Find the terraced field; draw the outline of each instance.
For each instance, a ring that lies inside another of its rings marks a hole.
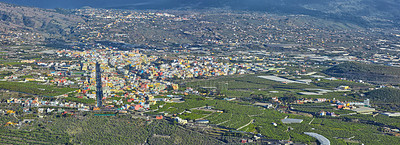
[[[34,131],[28,131],[12,130],[1,127],[0,134],[0,143],[3,144],[63,144],[68,143],[70,137],[66,134],[62,134],[52,133],[49,131],[40,130]]]

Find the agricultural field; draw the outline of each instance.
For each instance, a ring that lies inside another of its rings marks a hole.
[[[59,117],[49,116],[48,121],[43,121],[38,119],[28,124],[26,124],[19,129],[11,126],[4,126],[6,121],[14,121],[11,117],[5,116],[0,116],[1,125],[0,128],[0,144],[115,144],[116,142],[122,144],[142,144],[146,142],[149,144],[189,144],[195,142],[201,144],[222,144],[222,142],[216,139],[204,135],[194,131],[188,130],[172,124],[164,120],[157,120],[147,124],[146,121],[138,119],[133,119],[129,116],[99,117],[89,113],[79,118],[75,117]]]
[[[21,65],[26,64],[28,63],[24,63],[15,61],[0,61],[0,66],[8,66]]]
[[[184,113],[178,116],[188,120],[203,119],[209,120],[210,124],[214,124],[227,129],[243,131],[247,132],[260,133],[268,138],[272,139],[283,140],[291,138],[292,140],[307,143],[311,143],[317,140],[302,133],[305,132],[315,132],[325,136],[330,140],[332,144],[345,144],[357,142],[372,144],[377,144],[381,140],[387,142],[393,142],[400,143],[397,137],[380,135],[379,126],[365,123],[358,123],[347,121],[351,118],[365,118],[365,120],[373,120],[387,125],[398,126],[399,124],[393,122],[399,122],[398,118],[392,118],[380,115],[374,118],[372,115],[361,115],[337,117],[336,118],[328,117],[318,117],[314,118],[300,115],[281,113],[277,111],[254,106],[241,102],[204,98],[196,96],[190,96],[186,98],[184,103],[166,103],[163,108],[161,108],[156,112],[165,113],[178,114],[185,111],[189,111],[192,113]],[[321,110],[334,112],[338,114],[347,114],[354,111],[340,110],[336,110],[327,103],[321,103],[321,108],[315,108],[311,107],[319,104],[308,104],[295,106],[295,108],[299,108],[306,112],[318,112]],[[299,124],[283,124],[280,120],[286,117],[299,119],[303,119],[303,122]],[[193,108],[203,107],[204,106],[212,106],[212,110],[222,110],[224,113],[215,112],[193,111]],[[349,138],[355,136],[351,141],[345,140],[342,138]],[[278,125],[274,127],[273,122]]]
[[[364,121],[373,122],[378,124],[382,124],[390,126],[393,128],[400,128],[400,117],[390,117],[383,115],[379,115],[375,116],[371,115],[366,115],[356,114],[358,115],[344,116],[341,118],[348,119],[356,119]]]
[[[88,98],[90,99],[79,98],[75,97],[64,97],[66,98],[62,98],[68,101],[76,102],[78,103],[82,103],[86,104],[93,105],[96,103],[96,100],[92,99]]]
[[[302,112],[313,114],[317,115],[318,113],[318,112],[322,111],[329,112],[333,112],[338,115],[345,114],[354,113],[354,111],[348,110],[340,110],[335,108],[337,107],[333,106],[330,106],[330,104],[322,103],[313,103],[309,105],[308,104],[304,105],[305,104],[295,104],[290,106],[295,110]]]
[[[262,76],[271,75],[271,73],[262,73],[260,74],[243,75],[235,76],[224,76],[205,80],[197,79],[185,82],[181,82],[185,87],[189,87],[196,88],[200,90],[204,87],[213,87],[222,94],[228,97],[245,98],[252,98],[261,96],[263,99],[258,101],[265,101],[272,97],[285,97],[292,96],[300,98],[321,98],[334,99],[353,101],[358,101],[362,99],[357,93],[351,92],[336,92],[334,91],[337,87],[342,86],[348,86],[355,90],[364,90],[374,86],[369,84],[363,83],[359,83],[350,81],[342,80],[323,80],[318,81],[314,78],[310,78],[307,76],[300,76],[303,78],[295,78],[298,79],[311,79],[312,83],[306,84],[292,83],[286,84],[257,77]],[[332,92],[321,94],[323,95],[300,95],[299,92],[311,92],[307,89],[320,89],[331,90]],[[294,79],[289,77],[287,78]]]
[[[194,110],[190,110],[190,113],[186,112],[178,116],[180,117],[180,118],[189,120],[193,120],[206,117],[207,116],[212,115],[213,112],[209,111],[198,110],[192,109]]]
[[[27,83],[21,82],[10,82],[0,81],[0,89],[4,89],[13,91],[26,93],[29,94],[44,96],[55,96],[64,94],[70,92],[77,90],[73,88],[62,87],[64,88],[53,86],[47,85],[43,85],[32,82],[25,82]]]

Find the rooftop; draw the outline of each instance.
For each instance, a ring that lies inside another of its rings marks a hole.
[[[288,123],[286,124],[295,123],[300,123],[304,120],[302,119],[298,119],[286,118],[281,120],[282,122],[283,123]]]
[[[359,107],[361,108],[356,108],[352,110],[355,111],[358,113],[367,113],[375,111],[375,108],[363,107]]]
[[[308,135],[315,138],[319,141],[321,145],[330,145],[330,141],[325,137],[319,134],[311,132],[304,132],[304,134]]]

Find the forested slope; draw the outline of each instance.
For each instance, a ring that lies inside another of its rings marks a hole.
[[[381,88],[383,89],[374,90],[367,93],[366,92],[367,97],[371,99],[372,101],[384,103],[390,103],[399,104],[400,102],[400,89],[390,88]]]
[[[372,64],[366,64],[355,62],[347,62],[331,67],[323,72],[327,74],[336,77],[341,77],[349,79],[363,80],[365,81],[377,83],[390,83],[397,84],[400,80],[400,68],[395,67],[387,66]]]

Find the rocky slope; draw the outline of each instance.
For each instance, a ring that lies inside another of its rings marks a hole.
[[[12,5],[10,4],[0,3],[0,31],[11,30],[25,31],[40,32],[46,33],[51,35],[68,34],[72,30],[71,26],[84,21],[79,16],[73,15],[67,15],[58,13],[54,10],[50,10],[38,8],[18,6]]]

